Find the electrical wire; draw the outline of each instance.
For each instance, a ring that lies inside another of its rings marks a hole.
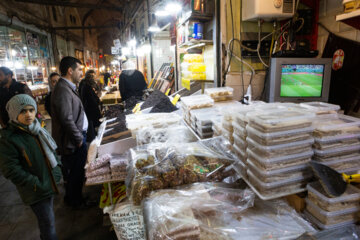
[[[225,72],[224,71],[223,80],[224,78],[222,86],[224,87],[226,84],[226,76],[229,71],[231,63],[232,57],[234,55],[230,54],[230,56],[229,60],[228,65]],[[233,15],[232,0],[230,0],[230,7],[231,17],[232,33],[232,39],[236,38],[234,36],[234,26]],[[234,45],[232,43],[231,52],[233,52]],[[229,44],[230,46],[230,42],[231,42],[230,40]]]
[[[263,65],[267,68],[269,67],[269,65],[265,63],[260,54],[261,42],[262,42],[261,35],[261,24],[262,26],[261,20],[258,20],[258,38],[257,53],[258,57]]]

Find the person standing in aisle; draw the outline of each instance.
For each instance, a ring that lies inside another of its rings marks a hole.
[[[144,90],[146,90],[147,86],[144,76],[141,72],[135,69],[135,64],[129,60],[124,64],[123,70],[124,69],[121,73],[119,77],[119,90],[121,95],[122,101],[126,101],[128,99],[133,96],[140,98],[144,95]]]
[[[87,142],[91,142],[96,136],[96,132],[95,128],[99,127],[100,123],[100,118],[102,117],[100,109],[100,100],[98,96],[99,88],[95,81],[95,76],[96,74],[94,70],[88,70],[85,74],[85,78],[80,82],[79,87],[79,93],[87,116],[89,121],[89,125],[87,133]]]
[[[51,97],[52,134],[58,146],[58,151],[61,156],[63,167],[63,174],[65,186],[65,194],[64,201],[66,205],[76,208],[84,206],[85,202],[83,198],[82,191],[85,176],[84,169],[87,157],[86,134],[88,127],[88,121],[79,95],[76,88],[79,83],[82,76],[82,69],[81,62],[77,59],[68,55],[62,59],[60,63],[60,69],[61,77],[55,87]]]
[[[9,121],[6,129],[1,129],[0,148],[0,169],[5,178],[11,180],[16,187],[24,204],[30,206],[37,218],[40,231],[40,238],[44,240],[57,240],[55,225],[55,219],[53,207],[53,203],[54,195],[59,193],[57,186],[61,178],[60,162],[56,154],[57,145],[50,135],[40,124],[35,115],[37,111],[37,106],[35,100],[27,94],[19,94],[10,99],[6,105],[6,109],[9,115]]]
[[[54,90],[55,86],[58,81],[60,77],[60,75],[58,73],[54,72],[50,74],[48,82],[50,88],[50,92],[46,95],[45,100],[45,108],[49,115],[51,116],[51,99],[52,91]]]
[[[2,128],[5,128],[9,120],[9,117],[5,107],[6,107],[7,102],[14,96],[18,94],[27,94],[33,97],[32,93],[28,86],[25,84],[20,83],[13,79],[13,73],[9,68],[5,67],[0,67],[0,124]]]

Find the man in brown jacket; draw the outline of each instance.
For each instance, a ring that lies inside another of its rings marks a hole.
[[[52,134],[58,146],[59,153],[62,157],[64,182],[65,182],[65,193],[64,202],[68,205],[77,208],[81,206],[85,203],[82,194],[82,189],[85,175],[84,168],[87,156],[86,133],[88,126],[88,121],[80,98],[76,88],[82,76],[82,71],[81,62],[77,59],[69,56],[63,58],[60,63],[60,69],[61,77],[55,87],[51,97]]]

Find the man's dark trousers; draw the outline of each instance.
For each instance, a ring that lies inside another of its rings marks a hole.
[[[69,155],[63,155],[62,158],[63,170],[63,174],[65,185],[65,195],[64,199],[65,203],[71,206],[77,206],[81,205],[83,201],[82,190],[85,179],[85,169],[84,169],[86,162],[87,156],[86,133],[87,132],[83,132],[83,143],[81,147],[76,149],[74,153]]]

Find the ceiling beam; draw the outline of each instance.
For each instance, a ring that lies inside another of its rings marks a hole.
[[[115,24],[111,25],[107,25],[93,26],[71,26],[55,27],[51,28],[51,29],[56,30],[77,30],[94,29],[111,28],[118,28],[119,26]]]
[[[78,8],[100,9],[103,9],[115,11],[123,11],[123,8],[121,7],[112,6],[106,5],[88,4],[80,3],[66,2],[43,0],[15,0],[16,2],[27,3],[44,5],[57,6],[69,7]]]

